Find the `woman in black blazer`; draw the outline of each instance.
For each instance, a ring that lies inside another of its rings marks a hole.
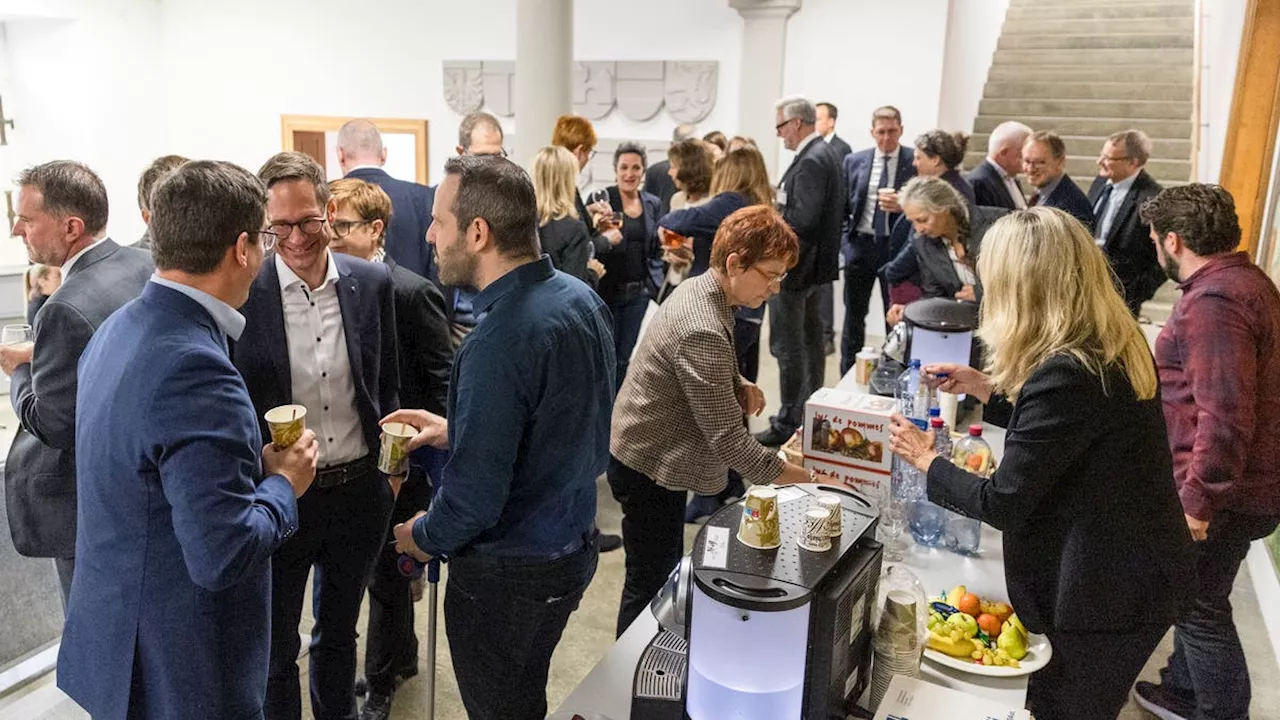
[[[950,133],[935,129],[918,136],[915,141],[915,152],[913,156],[913,164],[917,172],[917,177],[939,177],[956,189],[964,199],[969,208],[973,208],[976,204],[974,189],[968,180],[964,178],[959,169],[963,162],[967,148],[968,136],[961,132]]]
[[[533,172],[539,218],[538,232],[542,251],[548,255],[556,269],[593,284],[596,274],[587,272],[592,253],[591,239],[586,225],[579,215],[576,205],[577,194],[575,180],[579,167],[572,153],[560,146],[548,146],[541,149],[535,157]]]
[[[1029,631],[1048,635],[1053,653],[1049,665],[1029,677],[1027,707],[1040,720],[1111,720],[1118,714],[1139,671],[1180,612],[1189,587],[1191,541],[1175,489],[1155,367],[1145,338],[1114,286],[1107,262],[1084,227],[1059,210],[1038,207],[1000,219],[985,239],[980,269],[987,285],[979,334],[990,350],[986,374],[962,366],[938,365],[925,368],[946,392],[972,394],[987,404],[987,420],[1008,427],[1003,462],[988,479],[970,474],[933,453],[933,438],[900,416],[893,417],[891,446],[895,454],[927,474],[928,498],[941,506],[982,520],[1003,532],[1006,583],[1013,608]]]

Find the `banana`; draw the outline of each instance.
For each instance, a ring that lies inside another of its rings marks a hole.
[[[940,635],[935,632],[930,632],[928,646],[932,649],[950,656],[961,658],[970,658],[973,652],[981,650],[981,644],[970,638],[963,638],[959,640],[954,640],[950,637]]]
[[[946,598],[947,604],[953,607],[958,607],[961,599],[968,591],[966,585],[957,585],[947,593]]]

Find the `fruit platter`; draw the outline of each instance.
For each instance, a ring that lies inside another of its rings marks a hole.
[[[971,592],[963,585],[958,585],[943,595],[929,599],[928,644],[924,654],[927,659],[939,664],[975,674],[999,677],[1012,677],[1030,674],[1042,668],[1049,662],[1052,652],[1048,639],[1042,635],[1029,633],[1018,618],[1012,607],[1007,602],[991,602]]]

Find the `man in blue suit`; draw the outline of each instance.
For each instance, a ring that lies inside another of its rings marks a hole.
[[[256,415],[243,381],[228,357],[227,342],[240,334],[245,320],[233,308],[243,304],[272,237],[262,231],[266,192],[255,176],[227,162],[188,162],[162,181],[153,196],[151,234],[157,272],[141,295],[107,319],[93,336],[79,364],[76,434],[78,506],[77,564],[58,662],[58,685],[96,718],[262,719],[268,657],[271,554],[298,526],[296,498],[304,495],[314,479],[317,445],[310,430],[289,449],[263,448]]]
[[[902,126],[900,111],[891,106],[884,106],[873,111],[871,133],[875,147],[847,155],[843,161],[848,200],[841,259],[845,268],[844,298],[845,313],[841,344],[841,375],[848,371],[865,340],[865,318],[869,310],[871,294],[877,279],[876,271],[893,257],[890,239],[892,227],[902,212],[896,201],[896,192],[915,174],[913,149],[900,145]],[[887,286],[881,282],[881,295],[885,309],[889,307]],[[895,194],[882,198],[878,197],[884,189],[894,190]]]
[[[385,233],[386,238],[385,251],[398,265],[439,284],[433,251],[426,241],[426,232],[431,223],[431,212],[435,189],[417,183],[394,178],[383,169],[387,155],[379,130],[371,120],[355,119],[343,124],[338,133],[337,157],[344,177],[361,179],[381,187],[392,200],[393,215]]]
[[[1024,172],[1028,180],[1037,190],[1028,201],[1028,206],[1043,206],[1057,208],[1073,216],[1092,232],[1094,223],[1093,207],[1086,195],[1065,172],[1067,158],[1065,144],[1059,135],[1050,131],[1039,131],[1031,134],[1025,142],[1022,153]]]
[[[337,212],[322,167],[303,153],[287,152],[271,157],[258,172],[268,193],[267,225],[279,237],[275,256],[263,264],[243,308],[246,330],[231,352],[260,418],[271,407],[297,403],[307,408],[306,424],[318,431],[319,455],[315,487],[298,505],[300,531],[279,548],[272,562],[272,643],[265,715],[272,720],[299,720],[302,711],[297,659],[300,645],[298,630],[308,576],[315,570],[313,615],[315,620],[309,654],[311,707],[320,720],[355,718],[356,624],[367,581],[386,534],[400,478],[390,480],[377,470],[381,416],[398,409],[399,374],[393,287],[388,266],[330,252],[331,228],[327,218]]]

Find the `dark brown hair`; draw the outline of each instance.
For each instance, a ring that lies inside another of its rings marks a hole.
[[[187,158],[177,155],[165,155],[154,160],[144,171],[140,177],[137,189],[137,200],[139,209],[150,211],[150,194],[161,177],[186,162]]]
[[[710,154],[701,140],[691,138],[672,145],[668,151],[668,157],[672,164],[677,166],[677,178],[688,195],[703,196],[709,191],[713,174],[713,164]]]
[[[915,140],[915,148],[929,156],[939,158],[949,170],[959,167],[963,162],[967,148],[968,136],[962,132],[950,133],[936,128],[919,136]]]
[[[56,160],[25,169],[18,176],[14,184],[19,188],[31,187],[40,191],[42,198],[42,208],[45,213],[61,218],[75,217],[83,221],[85,235],[94,236],[103,231],[107,225],[109,208],[107,192],[101,178],[83,163],[67,160]]]
[[[1211,184],[1194,183],[1183,186],[1166,188],[1155,197],[1145,202],[1140,209],[1140,219],[1151,225],[1161,238],[1170,233],[1176,233],[1195,255],[1205,257],[1235,250],[1241,242],[1241,231],[1232,195],[1220,186]]]
[[[1066,154],[1065,143],[1057,133],[1050,131],[1036,131],[1029,136],[1026,142],[1035,142],[1045,145],[1055,160],[1064,158]]]
[[[703,140],[718,146],[722,150],[727,150],[728,140],[723,132],[717,130],[707,133],[703,138]]]
[[[308,181],[313,185],[318,203],[322,209],[326,206],[330,197],[330,193],[324,170],[314,159],[302,152],[289,151],[279,153],[270,158],[258,171],[258,176],[269,191],[276,183],[298,180]]]
[[[267,196],[264,183],[246,170],[231,163],[216,161],[191,161],[164,175],[152,192],[151,222],[152,252],[156,267],[162,270],[176,270],[201,276],[215,271],[223,261],[229,248],[236,244],[241,233],[249,233],[250,242],[260,242],[258,232],[265,220]]]

